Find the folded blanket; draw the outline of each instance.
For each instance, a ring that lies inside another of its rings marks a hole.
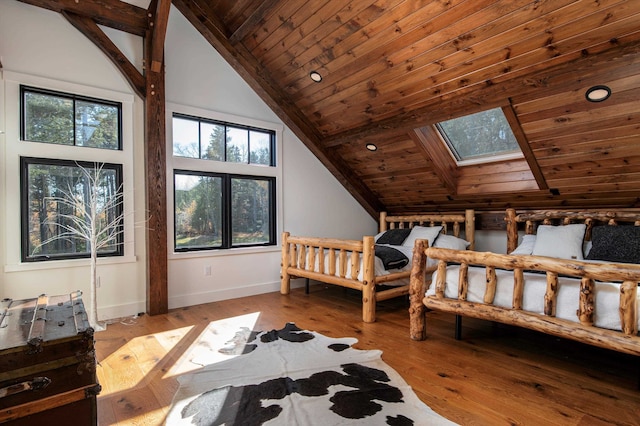
[[[398,250],[394,248],[387,245],[383,245],[375,244],[375,256],[381,259],[383,263],[385,270],[395,269],[399,269],[404,267],[409,264],[409,260],[405,254]]]

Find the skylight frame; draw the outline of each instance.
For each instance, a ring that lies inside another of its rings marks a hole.
[[[457,166],[461,166],[490,163],[509,160],[525,158],[515,132],[512,126],[501,107],[496,107],[448,120],[441,121],[433,125],[443,144],[455,162]],[[465,157],[459,154],[451,137],[443,127],[442,123],[445,123],[460,120],[467,120],[471,117],[475,116],[479,117],[483,114],[494,112],[499,113],[500,122],[499,125],[505,124],[510,134],[511,143],[514,144],[514,149],[510,150],[496,151],[475,155]]]

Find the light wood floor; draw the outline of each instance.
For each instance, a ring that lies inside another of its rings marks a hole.
[[[98,398],[99,425],[157,425],[163,423],[177,385],[176,376],[172,371],[182,355],[211,321],[251,314],[256,318],[255,330],[279,329],[287,322],[334,337],[357,337],[356,349],[382,349],[384,360],[401,374],[424,402],[437,412],[455,422],[466,425],[625,425],[640,424],[640,393],[637,389],[640,364],[637,358],[527,331],[471,319],[463,320],[463,341],[453,339],[453,317],[448,314],[432,312],[427,316],[428,340],[421,342],[411,341],[408,336],[407,301],[402,298],[378,304],[378,322],[367,325],[361,321],[360,294],[331,286],[313,285],[309,296],[302,289],[296,289],[288,296],[273,293],[173,310],[166,315],[129,318],[110,324],[106,331],[96,333],[98,376],[103,389]]]

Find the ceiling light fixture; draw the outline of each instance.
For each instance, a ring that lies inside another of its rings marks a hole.
[[[587,90],[585,96],[588,101],[593,102],[601,102],[609,98],[612,92],[610,88],[606,86],[602,85],[598,85],[592,87]]]
[[[377,150],[377,146],[376,145],[372,143],[368,143],[367,145],[366,143],[366,149],[373,152]]]
[[[319,72],[315,71],[311,71],[309,75],[309,76],[314,82],[318,83],[322,81],[322,77]]]

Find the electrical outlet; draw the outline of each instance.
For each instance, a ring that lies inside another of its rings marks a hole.
[[[204,275],[207,276],[211,276],[211,267],[210,265],[206,265],[204,268]]]

